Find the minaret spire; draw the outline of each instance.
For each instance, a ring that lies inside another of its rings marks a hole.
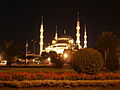
[[[43,25],[43,17],[42,15],[41,21],[40,34],[40,40],[39,45],[40,43],[40,53],[39,53],[41,56],[43,49],[43,43],[44,45],[43,38],[44,38],[43,33],[44,32]]]
[[[79,21],[80,22],[79,18],[80,20],[79,13],[78,11],[77,13],[78,17],[77,15],[77,21]]]
[[[57,25],[56,28],[55,39],[56,41],[58,39],[57,30]]]
[[[78,13],[77,22],[76,31],[77,29],[76,34],[76,45],[78,46],[78,50],[79,49],[83,47],[80,45],[80,22],[79,18],[80,20],[79,15],[79,11]]]
[[[64,36],[66,34],[66,30],[64,28]]]
[[[87,36],[86,27],[86,23],[84,26],[84,48],[87,48]]]

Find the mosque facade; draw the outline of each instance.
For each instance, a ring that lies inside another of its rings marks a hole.
[[[40,43],[39,41],[40,47],[40,56],[42,52],[45,51],[49,53],[50,51],[54,51],[58,53],[56,54],[63,54],[64,50],[69,49],[74,50],[76,46],[78,49],[87,48],[87,39],[86,24],[84,27],[84,44],[85,45],[81,46],[81,41],[80,34],[81,36],[80,31],[80,24],[79,11],[78,14],[76,26],[76,41],[74,40],[73,39],[71,36],[67,35],[65,31],[64,30],[64,34],[60,36],[59,37],[57,31],[57,27],[56,26],[56,31],[54,39],[52,40],[52,44],[48,46],[43,50],[44,41],[43,43],[44,39],[43,41],[44,38],[43,33],[44,32],[43,25],[43,18],[42,16],[40,31]]]

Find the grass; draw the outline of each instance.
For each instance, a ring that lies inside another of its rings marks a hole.
[[[73,71],[75,70],[69,67],[58,68],[54,68],[47,66],[0,66],[0,72],[5,72],[9,73],[16,72],[32,72],[30,73],[37,72],[53,72],[57,73],[64,72],[71,72],[76,73],[76,71]],[[116,72],[116,73],[120,73],[120,70],[119,70],[117,71]],[[106,70],[106,72],[107,72],[107,71]],[[101,73],[102,73],[102,72],[101,71]]]
[[[0,67],[0,72],[5,72],[9,73],[16,72],[53,72],[57,73],[62,72],[72,72],[77,73],[71,68],[59,68],[45,67]]]
[[[47,88],[35,87],[37,88],[0,88],[0,90],[119,90],[119,87],[86,87],[72,88],[49,88],[45,87]]]

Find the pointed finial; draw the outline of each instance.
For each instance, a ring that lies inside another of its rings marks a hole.
[[[79,10],[78,12],[78,17],[79,15]]]
[[[43,17],[42,15],[41,21],[41,25],[43,25]]]
[[[77,16],[78,14],[77,19],[79,22],[79,12],[77,12]]]
[[[26,46],[24,47],[28,47],[28,41],[26,41]]]
[[[66,30],[64,30],[64,34],[66,34]]]
[[[85,31],[86,33],[86,24],[84,24]]]
[[[56,41],[58,37],[57,32],[57,25],[56,27],[56,31],[55,35],[55,39]]]
[[[57,24],[56,26],[56,34],[57,32]]]

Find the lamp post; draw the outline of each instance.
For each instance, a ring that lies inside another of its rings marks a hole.
[[[33,42],[33,54],[36,54],[35,45],[36,41],[32,39],[31,41]]]
[[[25,51],[26,60],[25,58],[25,63],[27,63],[27,59],[28,49],[28,42],[26,40],[26,46],[25,44],[26,50],[25,49],[26,53]]]
[[[0,54],[0,60],[2,60],[2,56]]]
[[[68,54],[66,53],[63,54],[64,59],[67,59],[68,58]]]

